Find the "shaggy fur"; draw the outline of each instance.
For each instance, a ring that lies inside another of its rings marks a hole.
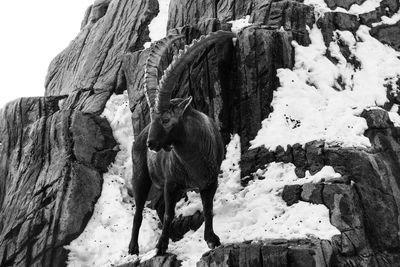
[[[133,167],[133,183],[136,205],[136,212],[134,218],[131,241],[129,247],[129,254],[138,254],[138,238],[139,230],[142,220],[142,213],[149,190],[152,184],[159,188],[164,190],[165,211],[163,217],[163,227],[161,236],[156,247],[159,255],[164,254],[168,246],[170,225],[175,213],[175,206],[181,191],[198,187],[202,200],[205,222],[204,238],[210,248],[220,245],[220,241],[213,229],[213,199],[217,186],[217,179],[224,153],[224,148],[221,136],[215,123],[204,114],[190,107],[191,97],[186,99],[175,99],[171,100],[169,109],[161,114],[152,113],[152,122],[141,133],[135,141],[132,149]]]

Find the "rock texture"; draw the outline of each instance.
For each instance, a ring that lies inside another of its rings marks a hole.
[[[46,80],[45,97],[20,99],[9,104],[0,111],[0,266],[65,266],[68,252],[62,247],[67,245],[83,231],[91,215],[102,188],[102,175],[114,159],[118,149],[107,120],[98,116],[103,111],[105,104],[113,92],[120,93],[126,88],[126,83],[121,71],[122,57],[128,51],[134,51],[143,47],[143,43],[148,39],[148,24],[158,11],[158,1],[99,0],[86,10],[81,31],[74,41],[51,62]]]
[[[302,45],[310,44],[307,27],[320,27],[327,45],[331,41],[335,30],[346,30],[355,33],[361,24],[371,26],[384,16],[391,16],[399,10],[398,0],[383,0],[374,11],[356,16],[341,12],[329,12],[316,20],[312,7],[296,0],[209,0],[171,0],[169,11],[168,32],[184,34],[186,38],[169,50],[159,65],[160,74],[165,69],[179,49],[201,35],[221,29],[230,30],[231,26],[228,22],[249,15],[252,25],[240,31],[235,41],[213,47],[201,53],[176,81],[174,96],[194,96],[194,106],[207,114],[217,122],[225,141],[229,141],[229,134],[235,132],[241,136],[242,152],[241,167],[244,187],[251,178],[253,172],[273,161],[294,163],[298,177],[304,177],[306,171],[316,173],[327,164],[342,174],[342,178],[315,184],[292,185],[284,188],[282,198],[290,205],[300,200],[325,205],[330,211],[331,222],[342,232],[330,240],[307,239],[303,240],[269,240],[262,243],[249,243],[225,245],[207,253],[199,260],[198,266],[397,266],[400,261],[400,177],[400,129],[395,127],[384,110],[365,111],[362,116],[367,120],[369,129],[365,133],[373,145],[370,149],[330,147],[319,139],[304,145],[295,145],[270,151],[263,148],[249,150],[249,141],[255,137],[263,119],[272,112],[271,101],[279,82],[276,76],[277,68],[293,68],[294,61],[293,40]],[[85,13],[80,32],[74,41],[51,62],[46,80],[45,97],[20,99],[6,106],[0,113],[0,266],[65,266],[66,251],[62,248],[82,232],[93,211],[93,206],[101,192],[102,176],[118,150],[107,121],[99,117],[111,94],[128,90],[134,133],[139,134],[149,121],[149,111],[143,93],[144,66],[149,51],[143,48],[144,42],[148,41],[148,24],[158,11],[157,0],[96,0]],[[399,32],[400,24],[372,26],[371,35],[396,49],[400,49]],[[193,216],[175,218],[172,237],[179,240],[188,230],[195,230],[203,223],[202,215],[198,212]],[[180,266],[179,262],[173,254],[143,262],[140,266]],[[364,0],[326,0],[328,7],[349,9],[352,4],[360,4]],[[356,68],[359,63],[352,57],[348,47],[341,43],[340,49],[348,61]],[[159,191],[153,190],[150,198],[155,209],[161,205]],[[397,96],[388,94],[387,109],[400,102]],[[137,262],[125,266],[138,266]]]
[[[114,92],[121,92],[126,89],[124,78],[121,71],[121,64],[123,56],[126,52],[138,50],[148,39],[147,26],[158,11],[158,4],[156,0],[138,1],[121,0],[117,1],[96,1],[84,17],[82,30],[66,49],[59,54],[50,64],[45,84],[46,90],[45,95],[70,95],[68,101],[69,105],[63,106],[62,109],[74,108],[80,110],[101,113],[110,94]]]
[[[316,204],[324,204],[330,211],[330,222],[341,231],[341,235],[333,238],[331,242],[334,253],[332,257],[339,266],[347,266],[344,264],[353,264],[353,266],[396,266],[400,256],[399,238],[400,190],[399,167],[400,129],[395,127],[384,110],[365,111],[362,115],[367,121],[369,129],[365,134],[371,140],[372,149],[328,147],[321,141],[308,143],[304,150],[300,145],[288,146],[285,151],[282,147],[274,151],[268,151],[263,148],[252,152],[257,154],[254,168],[259,168],[270,162],[291,162],[296,166],[298,176],[303,177],[305,169],[315,174],[325,165],[331,166],[343,176],[339,179],[327,180],[323,183],[285,186],[282,196],[289,206],[300,200]]]
[[[382,2],[381,0],[379,7],[372,11],[362,14],[359,15],[360,21],[361,23],[366,25],[370,27],[374,23],[381,21],[381,17],[384,16],[390,17],[394,14],[399,10],[400,4],[397,0],[383,0]]]
[[[82,232],[93,211],[93,206],[101,192],[102,174],[117,153],[114,149],[116,145],[110,126],[106,120],[93,115],[71,110],[60,111],[57,105],[61,97],[44,97],[40,98],[24,98],[8,104],[0,115],[0,222],[0,266],[63,266],[68,252],[62,247],[68,244]]]
[[[395,50],[400,51],[400,22],[395,23],[397,24],[389,25],[381,25],[371,29],[371,35],[383,43],[389,45],[395,49]]]
[[[134,262],[129,263],[117,266],[118,267],[180,267],[181,265],[181,261],[177,259],[177,256],[173,254],[165,254],[167,255],[160,256],[156,256],[148,260],[141,262],[136,261]]]
[[[396,157],[398,129],[391,124],[386,113],[368,112],[364,114],[371,129],[366,132],[374,146],[371,150],[333,148],[327,147],[323,141],[317,140],[306,145],[305,150],[299,144],[271,151],[262,148],[248,150],[249,142],[257,133],[263,120],[272,111],[270,105],[274,91],[279,85],[276,75],[276,68],[291,68],[294,62],[293,57],[292,40],[306,46],[309,42],[306,27],[311,27],[315,23],[322,31],[326,45],[332,41],[334,30],[347,30],[355,34],[361,23],[365,24],[366,14],[360,15],[360,21],[356,16],[339,12],[329,12],[315,22],[312,8],[296,1],[193,1],[171,0],[168,27],[171,32],[185,32],[188,44],[197,34],[229,27],[226,22],[248,15],[255,24],[240,31],[235,46],[217,53],[225,57],[217,60],[234,69],[229,72],[218,70],[228,76],[218,75],[221,87],[210,87],[208,77],[214,73],[210,70],[216,62],[210,60],[215,50],[211,50],[200,59],[208,64],[204,67],[201,62],[192,63],[197,69],[190,67],[177,82],[176,96],[191,94],[195,96],[195,105],[218,121],[222,132],[237,132],[242,138],[242,181],[245,186],[251,173],[271,162],[278,161],[295,164],[297,176],[303,177],[306,170],[316,174],[324,165],[332,165],[342,178],[315,185],[310,184],[285,187],[283,198],[292,204],[299,200],[326,205],[331,212],[331,222],[343,233],[329,241],[323,241],[330,252],[323,257],[324,261],[311,260],[303,250],[292,252],[301,259],[294,265],[284,260],[288,252],[279,258],[282,264],[277,266],[383,266],[395,266],[399,255],[394,251],[398,251],[398,185]],[[127,84],[133,113],[135,133],[139,132],[148,122],[148,110],[141,92],[143,84],[143,66],[148,52],[144,50],[125,56],[124,67]],[[198,266],[234,266],[241,252],[230,247],[222,247],[204,256]],[[397,49],[396,26],[379,26],[370,33]],[[359,4],[364,1],[327,1],[328,6],[348,9],[353,4]],[[392,14],[398,10],[397,4],[392,1],[382,1],[379,11],[385,10],[386,14]],[[260,255],[261,244],[251,251],[259,261],[244,266],[262,266],[263,259]],[[196,97],[198,93],[211,90],[216,92],[214,101],[204,101],[205,96]],[[341,50],[350,63],[357,67],[359,63],[351,57],[347,47],[342,46]],[[215,99],[222,104],[221,112],[210,114],[208,107],[213,106]],[[176,50],[172,50],[160,66],[162,72]],[[318,247],[307,248],[312,255],[318,255]],[[301,240],[306,243],[315,242],[311,240]]]
[[[307,267],[332,266],[330,260],[332,253],[332,248],[328,241],[314,240],[268,240],[262,243],[248,243],[225,245],[204,254],[197,264],[197,267],[218,266],[246,267],[255,266],[276,266],[282,267],[286,266]]]

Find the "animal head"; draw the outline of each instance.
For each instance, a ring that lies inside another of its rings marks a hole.
[[[144,85],[145,93],[150,110],[151,122],[147,142],[147,146],[152,150],[159,151],[161,148],[168,151],[175,140],[180,136],[179,129],[184,129],[180,125],[182,122],[182,117],[192,101],[191,97],[185,99],[177,98],[171,100],[172,93],[176,83],[184,69],[200,54],[212,46],[235,37],[235,33],[223,31],[217,31],[193,41],[191,45],[187,46],[176,55],[174,57],[171,64],[166,69],[161,79],[158,79],[159,69],[162,57],[166,54],[173,43],[178,40],[185,37],[182,35],[170,35],[164,38],[152,45],[146,64],[145,71],[145,83]]]
[[[188,109],[192,100],[192,96],[185,99],[179,98],[172,99],[170,102],[170,105],[168,109],[161,112],[151,112],[151,122],[149,131],[148,135],[147,144],[148,148],[153,151],[159,151],[161,148],[167,151],[169,151],[173,142],[179,140],[180,136],[183,116]]]

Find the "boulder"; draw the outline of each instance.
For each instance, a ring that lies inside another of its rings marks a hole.
[[[389,25],[380,25],[371,29],[370,34],[381,42],[390,46],[395,49],[395,50],[400,51],[400,22],[395,23],[397,24]]]
[[[180,267],[181,265],[181,261],[177,259],[177,256],[173,254],[165,254],[167,255],[160,256],[156,256],[148,260],[141,262],[136,261],[117,266],[118,267]]]
[[[380,6],[376,8],[376,9],[369,12],[365,13],[359,15],[361,25],[362,24],[364,24],[370,27],[372,26],[372,23],[375,23],[380,21],[382,16],[385,16],[390,17],[396,13],[399,10],[400,4],[397,0],[384,0],[380,2]]]
[[[321,29],[324,39],[325,44],[328,48],[330,43],[333,39],[333,32],[336,30],[345,31],[349,31],[354,34],[358,29],[360,24],[356,15],[340,12],[326,12],[322,17],[317,20],[317,26]]]
[[[349,10],[351,6],[355,4],[356,5],[360,5],[364,3],[366,1],[364,0],[325,0],[325,2],[328,6],[329,8],[334,9],[338,7],[345,8],[343,9]]]
[[[221,246],[204,254],[197,264],[197,267],[222,266],[236,267],[247,266],[280,266],[284,267],[289,266],[313,267],[322,266],[330,266],[332,250],[330,243],[316,239],[292,240],[281,240],[267,240],[263,242],[250,242],[235,244],[230,244]]]

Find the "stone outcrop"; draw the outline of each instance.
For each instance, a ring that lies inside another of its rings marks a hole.
[[[96,1],[92,7],[87,12],[83,21],[82,30],[66,49],[59,54],[50,64],[45,84],[46,90],[44,95],[70,95],[68,101],[71,104],[63,108],[67,109],[71,107],[81,110],[89,109],[98,113],[102,110],[111,93],[116,92],[121,92],[126,89],[125,80],[121,71],[122,58],[126,52],[141,49],[144,42],[148,41],[148,31],[147,26],[158,11],[158,4],[156,0],[139,1],[121,0],[119,1]]]
[[[375,27],[371,29],[370,34],[381,42],[390,46],[394,48],[395,50],[400,51],[400,22],[395,23],[397,24],[389,25],[382,25]]]
[[[148,24],[158,11],[158,1],[98,0],[85,12],[81,31],[74,41],[51,62],[46,80],[45,97],[19,99],[5,106],[0,112],[0,266],[66,266],[67,252],[64,247],[81,234],[93,212],[94,206],[102,191],[102,174],[106,171],[118,151],[117,144],[113,137],[111,127],[106,119],[100,117],[106,103],[112,93],[119,93],[126,89],[126,83],[121,71],[122,57],[128,51],[134,51],[142,47],[148,39]]]
[[[169,11],[168,32],[185,34],[185,39],[170,49],[161,62],[158,70],[162,73],[179,49],[201,35],[221,29],[230,30],[229,21],[249,16],[253,24],[240,31],[235,41],[213,47],[201,53],[176,81],[174,95],[178,97],[192,95],[194,106],[209,115],[218,123],[225,142],[229,141],[229,134],[235,132],[241,136],[242,152],[241,167],[244,187],[253,177],[252,173],[273,161],[295,164],[298,177],[304,177],[306,171],[315,173],[328,164],[343,176],[339,179],[285,187],[281,196],[289,205],[301,201],[325,205],[330,211],[331,223],[342,232],[330,240],[307,239],[303,240],[269,240],[262,243],[249,243],[225,245],[207,253],[199,260],[198,266],[394,266],[400,261],[399,217],[400,211],[400,165],[400,129],[395,127],[384,110],[365,111],[362,116],[367,120],[369,128],[365,133],[373,145],[370,149],[330,147],[323,141],[316,140],[305,145],[295,145],[270,151],[263,148],[249,149],[249,141],[255,137],[263,121],[272,111],[271,103],[275,89],[280,85],[275,73],[278,68],[292,68],[294,64],[293,40],[303,46],[310,43],[307,28],[316,26],[321,29],[326,45],[332,40],[334,30],[346,30],[355,33],[360,25],[371,26],[383,16],[391,16],[399,10],[398,0],[383,0],[374,11],[356,16],[341,12],[328,12],[316,21],[313,8],[299,1],[223,0],[171,0]],[[45,97],[20,99],[6,106],[0,113],[0,266],[65,266],[66,251],[62,248],[82,232],[93,211],[94,204],[101,193],[102,176],[118,151],[107,121],[99,116],[111,94],[128,90],[134,133],[138,134],[149,123],[149,112],[143,92],[144,67],[149,51],[142,46],[149,39],[147,26],[158,11],[157,0],[98,0],[86,10],[79,35],[51,62],[46,80]],[[373,26],[370,35],[400,51],[399,31],[400,24]],[[189,230],[196,230],[202,223],[202,216],[200,211],[193,216],[175,218],[172,238],[179,239]],[[179,266],[179,262],[173,254],[143,262],[140,266]],[[326,0],[328,7],[349,9],[352,4],[360,4],[364,0]],[[343,54],[356,69],[358,63],[344,44],[339,44]],[[390,103],[385,108],[400,103],[397,96],[388,95]],[[160,200],[159,192],[153,190],[150,199]],[[159,201],[153,201],[153,207],[157,208]],[[138,266],[134,263],[125,266]]]
[[[370,110],[363,113],[369,128],[365,134],[370,140],[372,145],[371,149],[329,147],[320,141],[306,144],[304,150],[301,145],[288,146],[285,151],[282,147],[274,151],[268,151],[263,148],[253,152],[258,154],[254,167],[259,168],[272,161],[292,163],[296,166],[298,176],[302,177],[305,170],[316,173],[325,165],[331,166],[343,177],[332,180],[327,180],[322,183],[285,186],[282,196],[289,206],[301,200],[316,204],[324,204],[330,211],[330,222],[341,231],[341,235],[333,238],[331,244],[336,252],[335,259],[339,264],[350,263],[356,266],[395,266],[400,256],[398,252],[400,242],[398,234],[400,227],[399,215],[400,211],[400,192],[399,167],[400,129],[395,127],[390,120],[387,112],[383,110]],[[383,260],[387,261],[385,265],[381,265]]]
[[[177,259],[177,256],[173,254],[165,254],[167,255],[160,256],[156,256],[148,260],[141,262],[134,262],[121,265],[117,266],[118,267],[180,267],[181,265],[181,261]]]
[[[62,97],[23,98],[8,104],[0,114],[0,207],[0,266],[63,266],[68,252],[62,247],[68,244],[82,232],[93,211],[94,204],[101,193],[102,181],[102,174],[113,159],[116,153],[115,148],[116,144],[110,126],[106,120],[97,116],[72,110],[59,110],[58,103]]]
[[[375,23],[381,21],[381,17],[384,16],[390,17],[394,14],[399,10],[400,4],[397,0],[383,0],[382,2],[381,0],[379,7],[372,11],[362,14],[359,15],[360,21],[361,23],[371,27],[373,23]]]
[[[310,261],[298,262],[299,266],[323,266],[352,264],[356,266],[380,266],[386,259],[386,265],[394,267],[399,255],[392,252],[398,249],[398,215],[396,175],[386,176],[388,180],[377,185],[375,181],[383,174],[397,173],[397,164],[391,159],[394,155],[386,149],[384,157],[376,146],[379,142],[370,133],[376,129],[374,123],[386,125],[379,132],[373,134],[382,138],[383,131],[390,140],[390,151],[397,151],[397,131],[387,118],[387,114],[376,117],[378,112],[369,112],[363,115],[370,122],[374,122],[366,133],[375,147],[370,150],[356,149],[328,148],[324,142],[317,140],[306,145],[305,150],[299,145],[278,148],[275,152],[261,148],[248,150],[249,143],[256,135],[263,119],[272,111],[270,105],[274,91],[279,85],[276,75],[276,68],[291,68],[294,62],[291,42],[295,40],[302,45],[307,45],[309,41],[307,27],[312,27],[314,23],[321,28],[326,45],[332,41],[334,30],[345,30],[355,33],[361,24],[357,16],[339,12],[328,12],[315,23],[312,8],[296,1],[231,1],[205,2],[172,0],[170,7],[170,18],[168,24],[169,30],[181,32],[184,28],[188,44],[194,31],[207,32],[224,28],[227,21],[250,15],[250,20],[257,24],[246,28],[239,32],[234,48],[224,60],[235,69],[227,75],[233,82],[224,83],[223,75],[218,77],[222,84],[227,85],[220,88],[223,111],[218,117],[211,113],[207,113],[220,123],[222,133],[226,130],[239,133],[242,143],[242,184],[246,185],[251,173],[273,161],[290,162],[296,166],[296,174],[300,177],[304,177],[306,171],[317,173],[324,165],[332,165],[343,177],[332,181],[328,183],[299,185],[287,187],[282,194],[292,204],[299,200],[326,205],[331,212],[331,222],[343,233],[330,241],[324,241],[326,246],[330,248],[330,254],[324,256],[324,262]],[[148,123],[148,111],[140,91],[144,66],[147,50],[128,55],[124,60],[125,77],[129,72],[132,80],[127,82],[136,129],[141,129]],[[222,247],[204,256],[198,266],[237,266],[229,258],[237,259],[238,252],[233,249]],[[202,81],[211,73],[208,68],[197,68],[195,72],[190,67],[178,82],[177,88],[183,88],[195,95],[205,88],[191,89],[198,84],[210,84]],[[396,32],[396,26],[382,26],[370,32],[378,37],[380,31],[389,44],[397,49],[394,39],[398,35],[389,36],[387,29]],[[353,4],[361,2],[329,1],[328,6],[348,8]],[[381,5],[388,13],[398,9],[391,1],[382,1]],[[357,67],[358,62],[351,57],[344,45],[341,49],[350,63]],[[195,98],[195,105],[206,112],[210,102],[206,102],[205,108]],[[185,83],[185,75],[198,83]],[[213,22],[214,27],[205,27],[203,21]],[[169,62],[171,56],[160,67],[160,73]],[[212,50],[201,60],[206,61],[213,52]],[[378,221],[384,219],[385,223],[378,228]],[[258,246],[254,253],[257,258],[260,254]],[[317,248],[309,248],[315,256]],[[310,240],[302,240],[301,242],[313,242]],[[250,266],[263,266],[259,263]],[[177,91],[175,95],[179,96],[181,92]],[[221,55],[228,55],[220,51]],[[297,252],[304,256],[304,252]],[[192,65],[201,65],[197,62]]]
[[[325,1],[329,8],[334,9],[338,7],[340,7],[348,10],[353,4],[360,5],[366,1],[364,0],[327,0]]]
[[[333,32],[336,30],[345,31],[349,31],[354,34],[357,30],[360,24],[356,15],[346,13],[338,12],[327,12],[317,21],[317,25],[321,30],[323,34],[325,44],[329,47],[329,43],[333,41]]]
[[[307,267],[332,266],[330,260],[332,253],[332,248],[329,242],[322,240],[315,239],[311,240],[267,240],[261,243],[252,243],[250,242],[239,244],[224,245],[204,254],[197,264],[197,267],[218,266],[230,266],[234,267],[251,266],[286,266]]]

